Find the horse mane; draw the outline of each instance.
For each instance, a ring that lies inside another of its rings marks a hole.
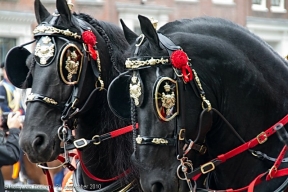
[[[281,73],[287,69],[287,62],[268,44],[260,38],[245,28],[228,20],[211,17],[200,17],[193,19],[183,19],[168,23],[159,29],[158,32],[163,34],[170,38],[176,42],[180,42],[180,44],[185,51],[191,55],[188,56],[192,59],[191,63],[196,69],[203,66],[201,63],[209,62],[216,68],[220,67],[223,68],[233,65],[232,69],[245,74],[246,69],[255,73],[248,73],[247,79],[242,79],[241,84],[248,83],[250,77],[252,80],[256,77],[262,79],[262,84],[258,83],[258,92],[262,91],[268,93],[267,98],[274,99],[273,104],[280,105],[270,84],[264,83],[269,79],[275,78],[273,73],[267,73],[275,63],[281,63],[283,66],[273,69],[279,71],[275,73],[277,74]],[[182,38],[184,34],[188,34],[191,33],[196,37],[188,41]],[[206,84],[213,84],[212,81]],[[263,74],[263,70],[267,71]],[[252,42],[249,44],[246,42]]]
[[[103,142],[100,147],[95,148],[94,144],[83,150],[89,154],[88,158],[84,160],[87,165],[92,166],[96,165],[99,167],[104,167],[108,165],[114,165],[115,169],[105,170],[107,176],[111,175],[115,176],[123,172],[129,167],[132,172],[128,177],[124,177],[122,181],[128,182],[130,178],[135,179],[137,172],[132,165],[130,158],[132,152],[132,137],[130,133]],[[126,58],[122,55],[129,45],[125,39],[123,31],[116,25],[103,21],[99,21],[84,13],[74,14],[78,18],[85,21],[95,28],[104,40],[108,48],[110,59],[112,66],[106,65],[104,66],[108,73],[103,76],[106,85],[110,83],[119,73],[124,71],[124,63]],[[95,122],[95,117],[101,120],[93,130],[85,131],[86,137],[96,134],[103,134],[120,128],[129,125],[130,123],[116,117],[109,108],[106,95],[99,93],[100,95],[96,102],[94,102],[93,108],[96,109],[89,113],[87,118]],[[97,155],[90,152],[94,150],[98,150]],[[103,156],[99,158],[99,152]],[[95,172],[95,176],[100,173]]]

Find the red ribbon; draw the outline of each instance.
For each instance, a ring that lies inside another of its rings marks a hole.
[[[88,44],[88,50],[91,57],[95,60],[97,59],[97,54],[96,50],[94,50],[93,46],[90,44]]]
[[[194,77],[191,69],[188,64],[186,65],[181,68],[181,69],[183,77],[182,77],[185,82],[186,83],[194,79],[192,78]]]

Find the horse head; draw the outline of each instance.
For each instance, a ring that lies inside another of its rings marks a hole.
[[[287,63],[267,44],[247,30],[231,22],[222,19],[209,17],[179,20],[166,24],[157,31],[148,18],[139,15],[140,26],[143,33],[130,48],[127,52],[131,56],[126,60],[125,65],[128,71],[115,78],[109,87],[108,94],[108,99],[111,109],[119,116],[132,119],[139,124],[139,132],[134,134],[135,150],[133,156],[134,161],[140,170],[140,182],[144,191],[194,191],[198,187],[205,187],[197,178],[204,179],[208,175],[206,187],[214,189],[237,188],[247,185],[259,174],[269,169],[257,154],[264,154],[276,158],[283,146],[275,135],[268,139],[267,144],[263,144],[262,139],[268,135],[260,133],[277,122],[287,114],[287,101],[285,97],[287,90],[283,80],[288,78],[288,70]],[[255,137],[260,153],[246,149],[249,151],[232,158],[228,152],[230,160],[226,162],[226,156],[222,154],[233,149]],[[276,180],[266,185],[260,186],[258,190],[273,191],[282,184],[284,179]],[[116,98],[112,96],[116,90],[118,94]],[[275,150],[268,150],[272,144]],[[245,179],[239,179],[241,175],[245,175]],[[280,89],[285,90],[285,94],[281,93]]]
[[[15,48],[10,51],[7,56],[6,68],[10,81],[17,87],[22,88],[31,88],[31,93],[27,97],[27,108],[24,128],[21,133],[20,140],[21,146],[32,162],[44,162],[54,160],[61,153],[60,142],[64,134],[62,132],[65,127],[75,128],[78,122],[76,117],[77,110],[83,108],[83,113],[77,115],[90,126],[86,120],[96,114],[85,114],[92,110],[95,103],[95,94],[91,94],[95,90],[101,92],[112,78],[113,76],[113,69],[109,51],[110,51],[104,40],[95,28],[83,19],[86,16],[80,15],[72,14],[65,0],[57,0],[56,3],[57,10],[52,14],[49,13],[39,0],[35,0],[34,8],[38,25],[33,31],[36,44],[34,52],[30,53],[23,45]],[[99,99],[98,105],[104,105],[102,100],[106,101],[106,96],[102,95]],[[123,46],[129,46],[123,40]],[[84,109],[85,103],[88,107]],[[68,128],[67,132],[72,132]],[[90,97],[93,97],[92,103]],[[96,125],[94,121],[92,125]],[[121,41],[120,36],[118,41]]]

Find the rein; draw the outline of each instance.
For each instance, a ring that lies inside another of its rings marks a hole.
[[[74,157],[75,159],[79,159],[80,163],[81,166],[85,174],[90,178],[96,181],[101,182],[109,182],[116,181],[121,178],[130,173],[130,169],[125,170],[124,172],[117,176],[107,179],[100,178],[93,175],[88,169],[83,162],[80,149],[81,149],[88,145],[92,143],[95,145],[99,145],[102,141],[117,137],[130,132],[133,131],[133,126],[131,125],[100,135],[97,135],[93,136],[91,140],[89,140],[82,138],[74,141],[73,144],[67,145],[67,148],[65,148],[66,145],[64,144],[63,152],[66,154],[66,152],[74,149],[77,149],[77,153],[69,153],[63,157],[64,156],[60,155],[56,159],[63,163],[62,164],[56,167],[48,167],[46,163],[42,164],[37,164],[38,167],[42,168],[43,171],[46,176],[48,183],[49,186],[53,186],[53,183],[50,174],[48,170],[50,169],[54,169],[62,166],[67,168],[71,171],[75,171],[76,169],[70,162],[69,158],[67,157]],[[53,187],[49,187],[49,192],[54,192],[54,191]],[[137,130],[138,128],[138,123],[136,128]]]
[[[250,141],[246,142],[238,147],[224,154],[219,155],[214,159],[206,163],[195,169],[189,173],[187,173],[187,177],[193,179],[191,180],[196,181],[202,174],[206,174],[214,170],[219,165],[223,163],[227,160],[239,154],[267,141],[269,137],[279,130],[285,125],[288,123],[288,115],[286,115],[286,116],[274,125],[269,128],[265,131],[262,132],[252,139]],[[280,164],[283,160],[285,154],[287,150],[287,146],[285,145],[275,161],[274,165],[272,166],[270,170],[258,176],[249,186],[234,190],[232,189],[225,190],[228,192],[237,191],[243,191],[248,189],[246,188],[249,188],[249,192],[253,192],[254,185],[258,184],[262,181],[262,177],[266,176],[266,181],[268,181],[274,178],[288,175],[288,168],[282,169],[283,170],[278,170],[278,168]]]

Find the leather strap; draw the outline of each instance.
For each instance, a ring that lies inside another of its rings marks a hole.
[[[90,186],[87,187],[81,183],[80,179],[82,179],[82,174],[80,170],[79,171],[80,166],[80,162],[78,160],[77,165],[77,169],[74,171],[73,176],[73,186],[75,190],[75,191],[80,192],[88,192]],[[107,186],[102,188],[94,189],[93,191],[101,192],[114,191],[120,188],[121,188],[121,184],[120,180],[116,180],[116,181]],[[95,186],[97,185],[96,183]]]
[[[48,184],[49,192],[54,192],[54,188],[53,181],[50,174],[49,170],[45,169],[42,169],[43,173],[46,175],[46,179]],[[47,163],[44,163],[45,166],[47,166]]]
[[[109,182],[116,181],[121,178],[124,177],[124,176],[129,174],[131,170],[129,169],[125,170],[124,172],[119,175],[112,178],[106,179],[97,177],[92,174],[88,169],[83,162],[81,153],[78,149],[79,158],[81,167],[84,172],[89,178],[99,182]]]
[[[202,165],[198,168],[194,169],[195,170],[188,174],[187,175],[188,178],[192,178],[193,180],[198,179],[201,174],[205,174],[209,172],[214,170],[216,166],[217,166],[229,159],[241,153],[258,145],[258,144],[262,144],[267,141],[268,138],[276,132],[279,128],[279,124],[285,125],[288,121],[288,115],[287,115],[274,125],[267,129],[266,131],[262,132],[254,138],[249,141],[230,151],[224,154],[219,155],[214,159]]]
[[[69,144],[66,146],[66,150],[68,151],[78,148],[76,149],[80,149],[83,148],[92,143],[96,145],[98,145],[103,141],[113,138],[114,138],[127,133],[132,132],[133,128],[132,125],[131,125],[124,127],[101,135],[96,135],[90,140],[83,138],[75,140],[73,143]],[[65,152],[64,151],[64,148],[61,148],[61,153]],[[136,124],[136,129],[138,129],[138,124]]]
[[[41,102],[47,104],[60,110],[63,110],[64,108],[64,104],[60,103],[59,103],[52,98],[38,94],[34,93],[30,93],[27,98],[26,102]]]

